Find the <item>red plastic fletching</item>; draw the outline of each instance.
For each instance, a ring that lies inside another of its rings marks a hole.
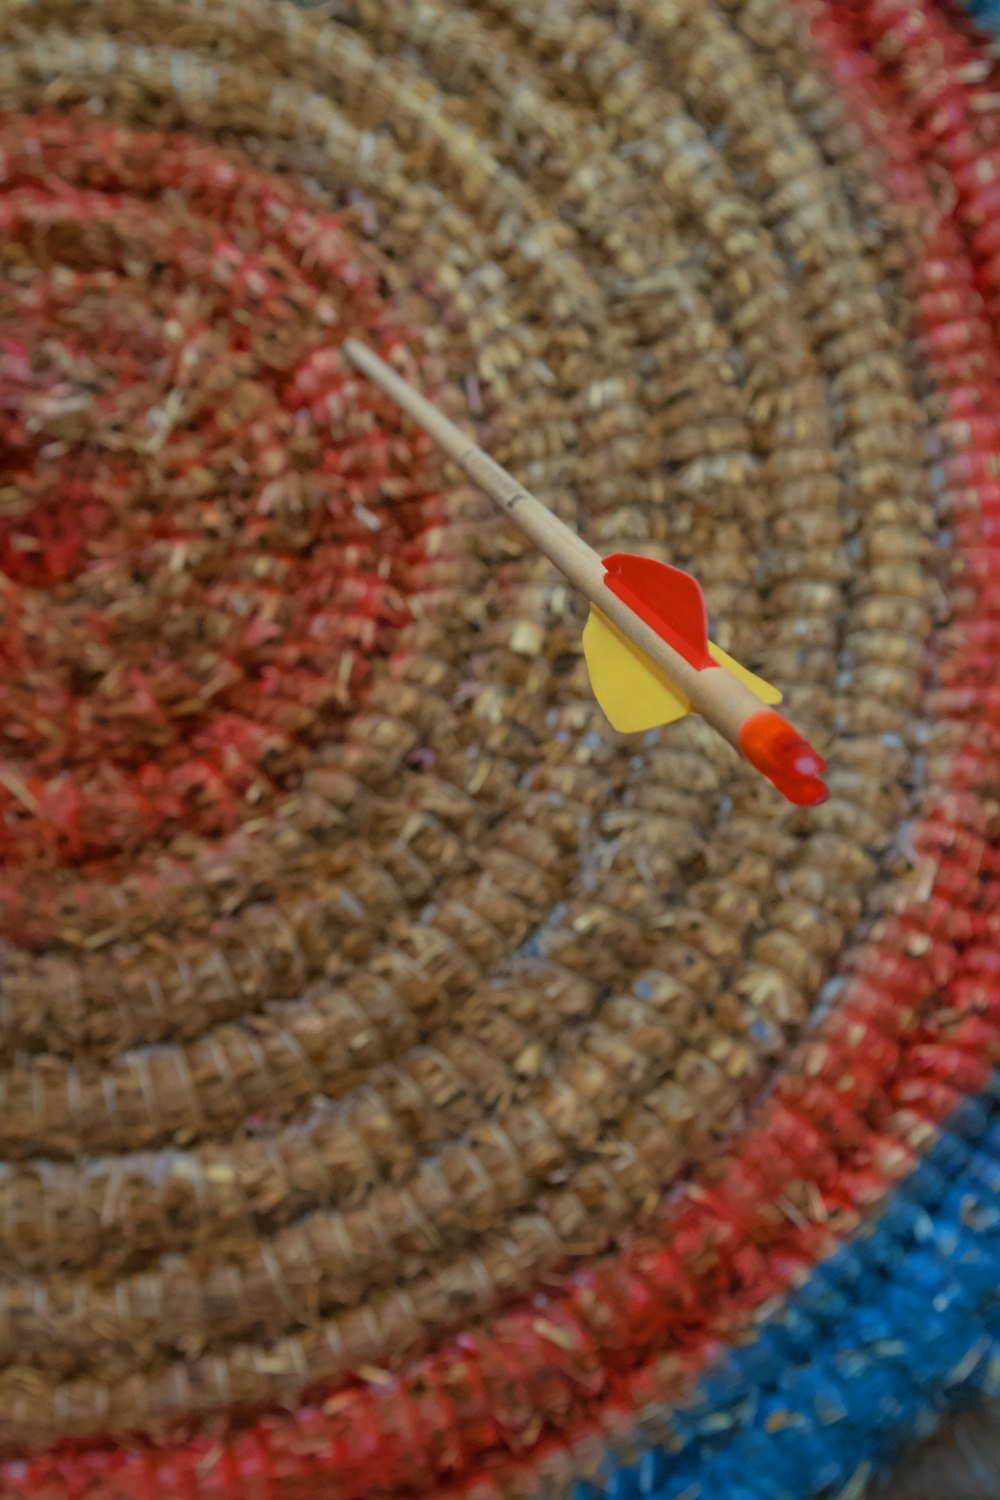
[[[718,666],[708,652],[707,613],[701,588],[692,576],[658,560],[616,553],[604,559],[606,586],[691,665],[700,671]],[[813,806],[828,800],[828,789],[820,778],[825,762],[780,714],[766,708],[749,716],[739,731],[739,745],[744,757],[790,801],[798,805]]]
[[[747,760],[768,779],[790,801],[798,805],[813,806],[826,801],[830,793],[820,777],[825,765],[824,761],[781,715],[769,709],[749,716],[739,732],[740,749]]]
[[[641,619],[698,671],[716,665],[708,653],[707,614],[701,587],[691,575],[658,560],[627,554],[615,554],[603,559],[606,571],[605,584]]]

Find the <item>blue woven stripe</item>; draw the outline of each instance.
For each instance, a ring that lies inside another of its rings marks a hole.
[[[1000,1392],[1000,1074],[987,1093],[964,1102],[933,1149],[890,1200],[875,1224],[820,1266],[748,1347],[730,1351],[702,1382],[691,1405],[671,1418],[674,1453],[649,1452],[637,1467],[609,1467],[605,1489],[577,1486],[579,1500],[601,1493],[611,1500],[798,1500],[837,1494],[858,1474],[885,1467],[903,1442],[932,1429],[939,1413],[977,1395]]]
[[[963,7],[978,24],[1000,34],[1000,0],[961,0]]]

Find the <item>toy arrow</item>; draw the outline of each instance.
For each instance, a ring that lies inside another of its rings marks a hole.
[[[653,559],[621,553],[602,559],[534,496],[367,347],[352,339],[342,345],[344,355],[424,430],[505,513],[587,599],[592,607],[583,635],[584,652],[595,697],[614,728],[624,733],[645,731],[674,721],[695,710],[792,803],[815,806],[829,797],[820,776],[825,762],[773,707],[782,695],[708,640],[706,608],[702,590],[692,575]]]

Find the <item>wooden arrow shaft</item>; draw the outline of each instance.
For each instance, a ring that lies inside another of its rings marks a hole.
[[[538,499],[364,344],[352,339],[342,345],[344,355],[360,371],[370,378],[447,453],[475,484],[498,505],[546,557],[676,689],[682,693],[699,713],[738,750],[740,729],[748,717],[761,711],[762,703],[743,683],[721,668],[698,671],[628,607],[606,584],[603,559]]]

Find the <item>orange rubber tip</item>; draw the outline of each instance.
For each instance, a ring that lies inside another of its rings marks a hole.
[[[830,793],[820,777],[825,765],[823,760],[780,714],[770,709],[749,716],[739,732],[739,747],[746,760],[763,774],[788,800],[797,805],[814,806],[826,802]]]

